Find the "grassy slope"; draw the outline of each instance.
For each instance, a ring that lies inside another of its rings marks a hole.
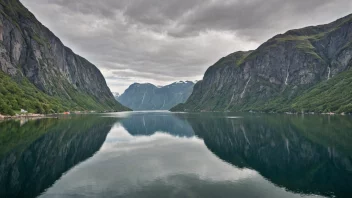
[[[290,98],[288,93],[284,91],[283,93],[267,103],[250,105],[247,107],[241,109],[243,110],[252,110],[271,111],[282,112],[286,111],[299,112],[303,111],[308,112],[315,112],[322,113],[327,112],[348,113],[352,113],[352,91],[350,88],[352,81],[352,71],[348,70],[335,76],[328,81],[323,81],[312,87],[307,90],[299,90],[299,95],[293,98]],[[263,47],[267,48],[277,44],[279,42],[287,42],[291,41],[296,42],[296,47],[304,52],[314,56],[322,61],[325,60],[316,53],[316,49],[310,43],[321,39],[346,24],[351,22],[352,18],[352,14],[347,16],[327,25],[303,28],[295,30],[291,30],[282,35],[279,35],[268,41]],[[347,43],[344,48],[351,48],[351,43]]]
[[[258,100],[254,97],[243,105],[233,107],[228,111],[249,111],[251,110],[269,112],[301,112],[302,110],[306,112],[315,112],[324,113],[322,112],[352,113],[352,89],[350,89],[352,81],[352,71],[346,71],[332,78],[328,81],[324,81],[312,87],[307,90],[303,87],[296,91],[296,95],[292,97],[287,89],[283,92],[274,97],[270,101],[266,102]],[[344,25],[352,22],[352,15],[350,15],[326,25],[317,26],[288,31],[284,34],[277,35],[259,47],[257,50],[249,52],[238,61],[236,61],[236,67],[241,66],[247,61],[254,59],[265,51],[269,50],[283,44],[285,42],[289,42],[294,44],[296,48],[310,55],[323,62],[325,61],[322,57],[318,55],[312,43],[324,37],[337,30]],[[186,104],[180,104],[172,108],[171,111],[184,111],[188,109],[192,111],[200,111],[199,107],[192,101],[187,101]],[[213,97],[208,99],[207,106],[211,106],[213,111],[224,111],[223,107],[217,108],[225,101],[223,98]],[[218,69],[226,66],[223,62],[227,63],[231,60],[223,58],[216,62],[213,67]],[[348,48],[352,48],[351,42],[345,45],[343,49]]]
[[[103,111],[107,110],[122,111],[129,111],[130,109],[116,102],[113,98],[109,101],[107,101],[103,104],[96,98],[76,90],[70,85],[64,82],[64,86],[67,93],[59,93],[54,96],[50,96],[44,93],[37,88],[27,79],[23,77],[16,77],[16,79],[12,79],[0,70],[0,114],[13,115],[22,108],[27,110],[32,113],[57,113],[69,110],[92,110]],[[4,17],[10,21],[21,31],[20,25],[16,22],[21,18],[25,18],[31,20],[39,30],[42,25],[36,20],[35,16],[31,13],[17,0],[9,0],[7,1],[0,1],[0,3],[4,8],[5,12],[1,12]],[[33,39],[37,41],[41,45],[49,45],[47,41],[34,34]],[[50,79],[53,80],[64,81],[60,79]]]
[[[96,110],[100,111],[105,110],[111,110],[105,105],[103,105],[96,101],[93,97],[80,93],[75,90],[69,90],[68,93],[71,99],[65,98],[61,98],[48,95],[37,89],[34,85],[30,83],[28,79],[23,77],[19,77],[15,80],[7,75],[0,71],[0,113],[7,115],[14,115],[16,110],[25,109],[32,113],[56,113],[65,111],[70,110]],[[117,110],[129,110],[121,105],[122,106],[117,108]]]
[[[352,113],[352,88],[351,90],[352,82],[352,70],[349,70],[338,75],[327,81],[322,82],[310,89],[304,94],[294,99],[292,103],[291,102],[291,107],[297,111],[302,110],[306,111],[327,112],[332,112],[343,113],[341,112]]]
[[[72,104],[68,103],[63,103],[59,98],[51,97],[40,91],[32,84],[25,78],[20,78],[17,82],[13,79],[0,71],[0,112],[7,115],[13,115],[15,114],[14,110],[19,110],[22,108],[27,110],[33,113],[40,113],[61,112],[69,109]]]
[[[285,91],[275,98],[266,103],[259,102],[255,103],[247,104],[243,106],[235,107],[230,111],[247,111],[254,110],[252,111],[275,112],[307,112],[326,113],[330,112],[341,113],[352,113],[352,89],[350,88],[352,85],[352,70],[348,70],[337,75],[330,79],[331,80],[321,82],[314,86],[306,90],[302,90],[298,96],[291,99],[287,96],[291,93]],[[184,108],[181,104],[173,109],[177,111]]]
[[[301,91],[303,93],[292,99],[287,99],[287,95],[290,93],[283,92],[281,95],[266,103],[260,103],[247,106],[241,108],[240,111],[247,111],[252,110],[256,111],[273,112],[310,112],[325,113],[329,112],[342,113],[352,113],[352,89],[350,89],[352,82],[352,70],[348,70],[335,76],[329,80],[321,82],[305,91]]]

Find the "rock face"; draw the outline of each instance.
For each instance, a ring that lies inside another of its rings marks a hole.
[[[185,102],[191,94],[193,89],[194,83],[190,81],[179,81],[181,82],[176,82],[166,86],[162,87],[158,87],[152,84],[140,84],[136,83],[131,85],[118,99],[120,103],[134,110],[168,110],[177,104]]]
[[[116,102],[101,73],[93,64],[73,52],[68,48],[49,30],[44,26],[17,0],[2,0],[0,3],[0,67],[3,72],[9,75],[14,79],[27,78],[38,89],[48,95],[58,97],[67,101],[73,104],[70,106],[77,106],[85,109],[126,110],[126,108]]]
[[[352,14],[329,24],[288,31],[284,34],[277,35],[263,44],[254,51],[242,52],[236,52],[221,59],[207,70],[202,81],[197,83],[192,94],[185,104],[179,105],[171,110],[178,111],[247,111],[251,110],[266,111],[314,111],[318,112],[329,111],[343,111],[352,112],[352,102],[351,98],[350,87],[346,86],[344,93],[336,91],[336,83],[344,82],[345,77],[341,78],[340,74],[350,70],[352,63]],[[319,93],[329,90],[326,94],[312,100],[303,96],[315,89],[319,89],[325,86]],[[344,99],[344,100],[332,102],[326,96],[330,96]],[[338,77],[334,85],[328,82]],[[330,92],[338,92],[334,94]]]

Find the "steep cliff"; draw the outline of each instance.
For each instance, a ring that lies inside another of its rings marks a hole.
[[[190,81],[179,81],[181,82],[176,82],[166,86],[160,87],[150,84],[140,84],[136,83],[131,85],[119,98],[118,96],[118,101],[122,104],[134,110],[168,110],[177,104],[185,102],[191,94],[193,89],[194,83]]]
[[[10,98],[11,89],[2,90],[0,100],[0,106],[6,105],[13,109],[12,104],[17,107],[30,109],[35,112],[50,111],[70,109],[93,110],[128,110],[113,99],[114,98],[108,87],[102,74],[95,66],[85,59],[77,55],[68,48],[49,30],[44,26],[17,0],[0,0],[0,68],[1,78],[3,79],[7,76],[11,77],[8,81],[13,81],[15,89],[20,92],[26,92],[29,87],[35,87],[35,91],[16,98]],[[28,96],[28,101],[14,102],[15,101]],[[37,95],[45,95],[45,102]],[[14,97],[18,93],[12,93]]]
[[[171,110],[176,111],[248,111],[252,110],[261,111],[272,111],[276,112],[293,111],[297,112],[306,111],[325,112],[329,111],[338,112],[352,112],[352,92],[350,86],[352,82],[352,75],[350,70],[352,63],[352,14],[329,24],[288,31],[284,34],[277,35],[263,44],[254,51],[242,52],[236,52],[221,59],[207,70],[202,81],[197,83],[192,94],[185,104],[181,104]]]

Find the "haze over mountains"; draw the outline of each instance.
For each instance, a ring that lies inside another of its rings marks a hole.
[[[178,104],[186,101],[191,94],[193,89],[194,83],[190,81],[180,81],[164,86],[157,86],[148,83],[144,84],[134,83],[120,96],[117,99],[120,103],[134,110],[168,110]]]
[[[352,69],[352,14],[328,24],[287,31],[285,34],[279,34],[266,42],[253,51],[239,51],[222,58],[207,70],[202,81],[197,83],[192,94],[185,104],[181,104],[171,110],[176,111],[249,111],[282,112],[336,112],[341,113],[352,112]]]
[[[118,100],[119,96],[120,98],[120,93],[116,92],[114,92],[112,93],[115,99]]]

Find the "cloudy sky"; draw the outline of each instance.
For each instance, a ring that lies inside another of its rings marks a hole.
[[[163,85],[180,80],[197,80],[201,79],[206,69],[220,58],[235,51],[254,49],[273,36],[291,29],[331,22],[336,19],[352,13],[352,0],[346,0],[98,0],[20,0],[40,21],[52,31],[70,48],[96,65],[103,73],[112,91],[121,93],[131,84],[135,82],[143,83],[148,82],[159,85]]]

